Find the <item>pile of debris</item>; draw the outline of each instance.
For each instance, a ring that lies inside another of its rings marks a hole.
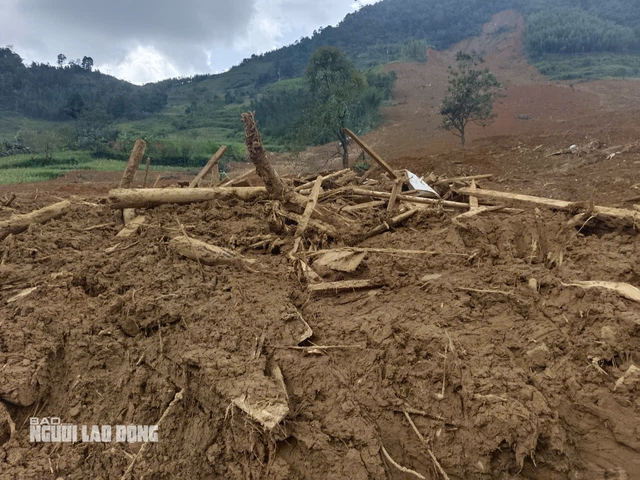
[[[406,326],[388,322],[387,314],[401,316],[400,305],[380,314],[380,327],[362,315],[353,329],[370,339],[369,344],[312,343],[311,338],[327,338],[321,330],[335,328],[317,321],[326,299],[364,290],[362,298],[348,300],[363,306],[373,298],[367,295],[391,282],[382,275],[370,275],[361,267],[368,257],[380,255],[412,258],[436,256],[455,258],[464,272],[478,256],[478,251],[452,251],[413,249],[409,239],[397,249],[385,244],[365,242],[395,229],[413,217],[427,216],[450,223],[474,241],[476,216],[492,213],[511,216],[528,211],[505,205],[509,202],[570,212],[572,219],[562,218],[561,232],[573,232],[598,219],[636,227],[640,217],[639,211],[570,202],[478,188],[477,184],[491,174],[452,178],[419,178],[408,170],[396,171],[353,133],[346,131],[371,158],[375,166],[360,176],[348,169],[305,177],[281,177],[269,163],[252,114],[243,116],[249,157],[265,186],[238,186],[245,178],[220,182],[217,166],[226,148],[222,147],[185,188],[130,188],[145,151],[145,142],[137,141],[119,187],[97,203],[82,201],[83,209],[100,211],[101,222],[79,229],[78,238],[60,240],[71,243],[74,251],[81,251],[81,235],[117,227],[120,232],[97,240],[98,236],[83,240],[101,251],[89,251],[71,266],[61,263],[41,272],[48,282],[59,282],[61,288],[45,289],[42,283],[23,288],[24,278],[9,269],[7,310],[14,307],[10,325],[0,321],[0,329],[27,328],[21,325],[38,318],[29,342],[16,333],[9,341],[8,350],[13,357],[0,379],[0,399],[18,407],[38,410],[46,381],[54,366],[67,337],[88,348],[100,371],[114,358],[128,357],[120,384],[139,382],[146,395],[138,404],[130,403],[121,410],[111,412],[97,400],[102,412],[123,416],[163,414],[150,419],[162,424],[172,409],[194,407],[183,399],[192,399],[213,417],[211,430],[237,412],[250,421],[248,447],[238,440],[232,426],[227,440],[217,430],[215,441],[205,438],[206,459],[220,476],[258,478],[262,474],[288,468],[276,452],[276,443],[294,437],[313,455],[327,455],[316,474],[357,478],[384,478],[384,467],[423,479],[416,466],[425,461],[411,457],[398,459],[400,449],[387,442],[387,451],[377,430],[398,412],[411,428],[410,434],[424,454],[435,478],[449,478],[445,470],[470,478],[482,478],[503,468],[500,451],[511,452],[507,464],[521,471],[527,458],[540,461],[540,450],[546,465],[563,465],[566,440],[564,431],[537,390],[522,379],[527,375],[511,364],[494,375],[486,363],[478,364],[477,380],[470,380],[463,363],[474,367],[474,361],[486,362],[484,350],[494,346],[486,342],[468,355],[459,337],[420,318]],[[317,368],[313,360],[330,352],[354,351],[363,352],[357,381],[377,392],[376,405],[367,404],[368,390],[362,390],[359,404],[345,393],[351,388],[348,379],[337,405],[318,398],[319,408],[290,428],[285,425],[299,406],[318,391],[330,380],[291,373],[304,362],[292,355],[263,354],[268,347],[269,352],[294,352],[312,357],[308,368]],[[439,285],[443,274],[419,272],[419,294],[438,287],[436,316],[445,312],[444,296],[449,295],[453,319],[486,309],[499,320],[502,313],[493,311],[504,298],[510,312],[525,311],[518,298],[537,295],[544,278],[530,276],[525,293],[504,289],[457,284]],[[181,218],[166,204],[185,205],[203,202],[219,206],[206,215],[222,215],[242,204],[261,209],[262,217],[253,216],[224,243],[211,240],[214,235],[200,235],[204,230],[185,224],[202,213],[198,208],[180,210]],[[73,211],[76,200],[67,200],[0,222],[0,239],[5,243],[0,268],[18,249],[15,236]],[[78,301],[87,312],[105,314],[100,320],[70,320],[71,334],[60,327],[52,337],[40,317],[53,316],[25,305],[25,300],[41,293],[61,303]],[[573,289],[603,291],[632,302],[640,302],[640,290],[628,283],[604,281],[581,281],[572,276],[545,282]],[[236,273],[221,290],[219,300],[238,291],[242,312],[227,312],[222,304],[217,311],[221,321],[211,312],[216,302],[205,303],[216,289],[212,282],[224,281],[226,274],[202,267],[221,265]],[[562,265],[566,243],[555,249],[531,237],[531,245],[524,245],[531,264],[553,267]],[[518,346],[535,369],[551,376],[550,350],[545,344]],[[139,294],[140,275],[146,275],[169,257],[167,265],[177,270],[166,282],[173,290],[162,291],[162,284],[144,284],[148,291]],[[120,272],[121,265],[138,256],[140,270],[106,287],[106,280],[87,275],[84,270]],[[257,307],[268,319],[261,334],[233,333],[245,320],[241,314]],[[232,445],[243,447],[251,461],[257,460],[262,469],[237,471],[220,464],[220,458],[235,458]],[[112,471],[123,472],[126,479],[143,459],[146,443],[133,455],[109,459]],[[247,278],[266,282],[272,305],[244,297]],[[295,271],[295,291],[287,293],[282,278],[269,279],[270,269],[285,263],[281,271]],[[638,369],[631,365],[614,386],[625,394],[634,391]],[[16,428],[10,411],[0,411],[0,436],[15,437]],[[434,438],[424,437],[414,421],[415,415],[430,419],[436,424]],[[19,342],[43,344],[23,360],[16,349]],[[602,356],[594,356],[590,365],[599,376],[606,365]],[[606,341],[614,342],[617,332],[607,325],[601,330]],[[341,442],[333,442],[313,424],[320,418],[325,429]],[[152,382],[140,370],[145,364],[161,378]],[[378,410],[377,427],[372,427],[365,409]],[[467,427],[454,440],[444,440],[464,422]],[[79,378],[74,382],[85,382],[93,396],[95,378]],[[470,472],[459,461],[474,455]],[[69,348],[67,356],[82,359],[82,347],[78,353]],[[79,287],[87,295],[78,300],[72,287]],[[464,451],[465,445],[484,444],[474,452]],[[251,234],[252,224],[262,222],[265,228]],[[116,215],[119,222],[103,223],[106,215]],[[410,370],[430,369],[430,373],[418,372],[408,380]],[[311,298],[319,301],[312,309],[304,310]],[[443,410],[436,415],[426,410],[433,405]],[[472,329],[480,328],[493,333],[492,326],[474,325]],[[429,393],[437,375],[438,393]],[[477,268],[490,268],[491,262],[482,260]],[[156,409],[150,414],[140,406],[150,404]],[[210,178],[213,186],[205,189],[200,186]],[[189,278],[182,283],[170,284],[182,276]],[[440,452],[433,445],[441,434]],[[512,343],[519,343],[524,334],[518,333]],[[495,274],[501,280],[514,273]],[[452,399],[459,392],[465,403]],[[523,331],[530,327],[524,322],[517,327]],[[76,400],[84,409],[89,400]],[[215,417],[222,407],[224,420]],[[342,416],[353,419],[353,425],[347,424]],[[173,425],[182,435],[186,428]],[[248,255],[252,251],[273,255]],[[74,417],[82,408],[73,406]],[[102,459],[92,467],[96,473]],[[288,451],[283,442],[277,449]],[[186,471],[174,466],[173,473]],[[353,462],[355,471],[345,470]],[[113,323],[122,331],[110,330]],[[415,470],[404,466],[409,460]],[[255,439],[263,434],[264,444]],[[500,325],[501,338],[507,338]],[[85,332],[92,344],[85,343]],[[193,317],[182,315],[187,309]],[[156,463],[164,465],[169,457]],[[373,379],[365,380],[371,371]]]

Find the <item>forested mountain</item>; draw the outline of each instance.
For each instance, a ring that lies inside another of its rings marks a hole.
[[[0,111],[6,113],[20,114],[33,118],[58,121],[73,118],[85,111],[97,110],[111,121],[123,119],[135,120],[157,112],[165,106],[167,98],[166,87],[159,85],[142,88],[93,70],[93,60],[89,56],[78,62],[73,61],[65,65],[61,61],[58,67],[33,62],[29,67],[25,66],[21,57],[9,48],[0,48]]]
[[[124,146],[134,136],[143,136],[164,150],[155,157],[178,158],[196,150],[207,141],[242,144],[243,132],[238,117],[240,111],[253,108],[271,146],[287,145],[293,122],[301,117],[310,104],[309,94],[301,78],[312,54],[322,46],[339,46],[366,78],[367,86],[358,110],[365,129],[373,127],[378,120],[377,108],[392,95],[393,77],[382,75],[379,65],[394,61],[425,61],[428,45],[440,50],[478,33],[492,15],[506,9],[515,9],[526,17],[525,46],[529,57],[546,75],[566,79],[640,75],[640,7],[637,0],[384,0],[347,15],[336,27],[319,28],[309,37],[301,38],[292,45],[260,55],[254,55],[223,74],[171,79],[139,87],[92,70],[93,60],[89,57],[66,63],[60,58],[57,66],[34,63],[26,67],[19,55],[8,48],[0,48],[0,114],[4,119],[2,136],[12,139],[19,127],[12,131],[10,117],[67,123],[66,146],[102,149],[116,138]],[[202,157],[206,157],[209,147],[202,147]]]

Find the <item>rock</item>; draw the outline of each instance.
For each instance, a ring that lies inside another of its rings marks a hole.
[[[616,334],[615,330],[611,327],[607,326],[603,326],[601,329],[600,334],[600,338],[606,342],[607,343],[611,345],[615,344],[616,340]]]
[[[545,344],[541,344],[541,345],[533,349],[528,351],[526,354],[532,362],[534,366],[539,367],[546,367],[548,363],[550,356],[550,352],[548,348]]]
[[[128,316],[120,320],[120,327],[125,334],[134,337],[140,333],[140,329],[133,319]]]
[[[614,387],[614,391],[618,391],[624,393],[629,393],[636,390],[637,385],[640,383],[640,368],[636,367],[635,365],[631,365],[628,369],[616,382]]]
[[[530,278],[528,281],[528,285],[533,291],[538,292],[538,283],[537,279],[533,278]]]

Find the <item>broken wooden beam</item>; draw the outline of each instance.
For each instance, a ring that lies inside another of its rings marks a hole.
[[[164,204],[187,204],[207,201],[217,199],[224,199],[235,198],[246,201],[254,200],[266,194],[266,187],[217,187],[213,188],[200,188],[196,189],[178,188],[121,189],[110,190],[108,197],[113,209],[154,207]]]
[[[431,184],[433,186],[451,184],[457,182],[470,181],[483,179],[487,179],[493,177],[493,174],[481,174],[483,175],[462,176],[458,177],[446,178],[437,180]]]
[[[123,229],[115,236],[123,238],[129,237],[138,233],[141,227],[146,221],[145,216],[138,216],[127,223]]]
[[[385,222],[364,235],[365,239],[385,232],[399,225],[407,220],[417,213],[418,209],[410,209],[405,212],[392,218],[389,222]]]
[[[252,264],[256,261],[247,259],[236,253],[226,249],[192,238],[185,236],[179,236],[172,239],[168,244],[170,248],[180,255],[187,258],[209,266],[234,264],[235,263],[243,263]]]
[[[255,168],[237,177],[232,178],[228,178],[219,185],[220,186],[229,187],[238,185],[247,180],[256,173]]]
[[[347,169],[339,170],[327,175],[323,177],[323,184],[327,181],[341,176],[351,171],[348,167]],[[304,183],[296,187],[293,191],[299,192],[306,189],[313,187],[315,180]]]
[[[71,204],[69,201],[62,201],[32,212],[27,214],[13,215],[8,220],[0,221],[0,240],[4,240],[7,236],[11,234],[15,235],[25,231],[32,224],[38,223],[42,224],[54,219],[60,218]]]
[[[373,160],[377,162],[380,167],[389,175],[391,179],[396,179],[397,175],[390,166],[363,141],[353,132],[345,127],[344,132],[352,138]]]
[[[355,205],[352,205],[341,208],[340,212],[346,212],[350,213],[362,210],[365,210],[381,206],[385,206],[386,202],[382,200],[373,201],[359,204]]]
[[[312,293],[337,293],[343,291],[352,291],[361,289],[376,288],[382,285],[369,279],[364,280],[353,280],[330,282],[308,285],[308,291]]]
[[[439,205],[450,207],[458,209],[468,210],[469,204],[465,203],[449,201],[437,199],[403,195],[398,193],[396,199],[405,202],[418,204]],[[391,193],[374,191],[358,188],[350,188],[349,193],[360,196],[375,198],[390,199]]]
[[[507,192],[478,189],[475,191],[469,188],[461,188],[456,190],[459,194],[472,195],[479,198],[490,199],[504,199],[536,204],[558,209],[561,210],[573,210],[576,206],[576,202],[571,202],[541,197],[532,196]],[[637,220],[640,219],[640,213],[636,211],[611,207],[593,206],[593,213],[599,216],[616,218]]]
[[[198,186],[205,176],[209,174],[218,164],[220,160],[227,150],[227,146],[221,146],[218,150],[210,159],[207,163],[193,180],[189,183],[189,188],[197,188]]]

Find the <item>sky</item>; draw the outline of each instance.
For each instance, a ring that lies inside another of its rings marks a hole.
[[[346,14],[356,11],[360,6],[375,3],[380,0],[0,0],[0,46],[10,45],[28,64],[33,61],[55,65],[60,52],[70,60],[89,56],[93,58],[95,67],[101,71],[137,84],[142,84],[171,77],[223,72],[248,57],[290,44],[304,36],[310,36],[315,29],[339,23]]]

